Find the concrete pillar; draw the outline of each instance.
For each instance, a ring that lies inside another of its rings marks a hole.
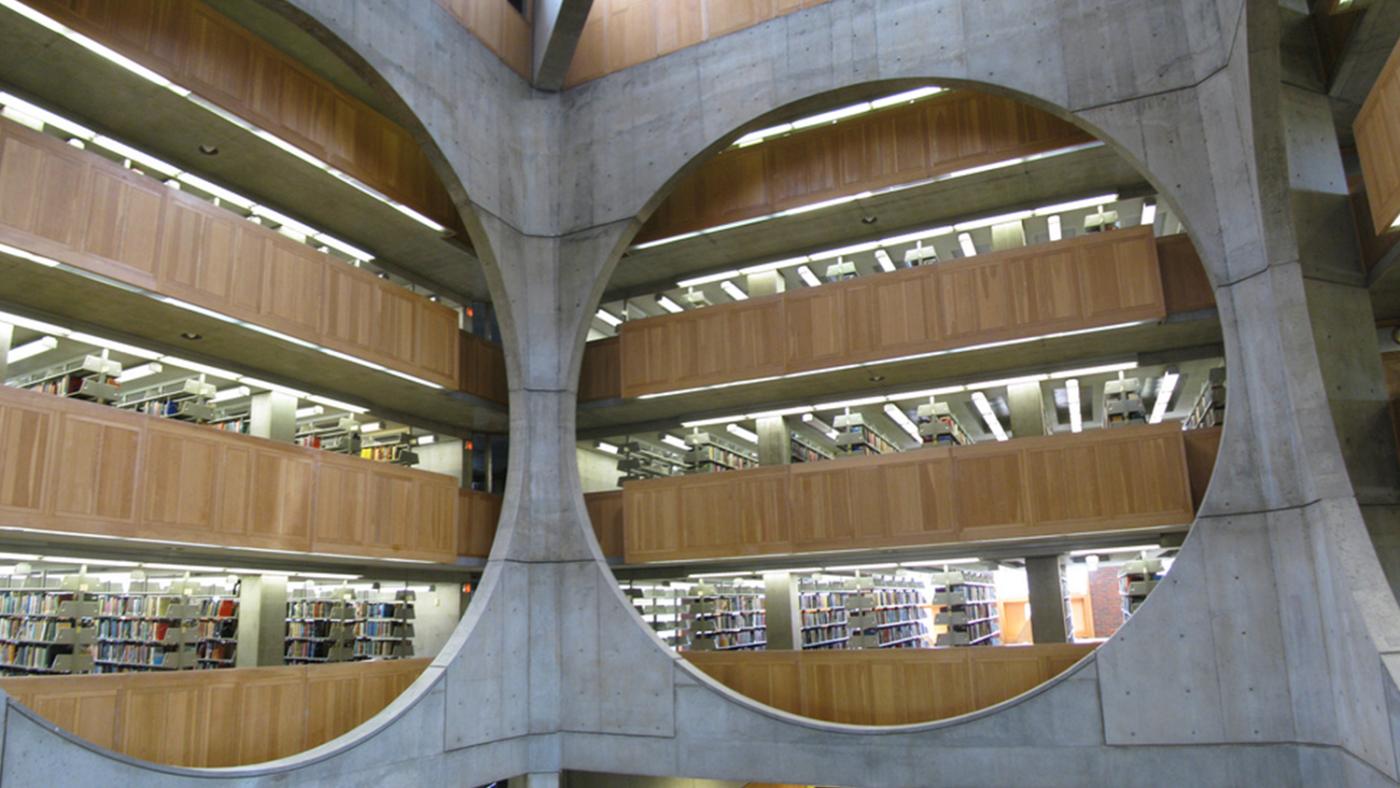
[[[782,416],[762,417],[756,420],[757,427],[759,464],[762,466],[791,464],[791,456],[790,429]]]
[[[801,610],[798,579],[786,572],[764,573],[767,650],[793,650],[801,648]]]
[[[13,342],[13,326],[0,320],[0,385],[3,385],[8,376],[8,363],[7,358]]]
[[[1010,410],[1010,432],[1017,438],[1046,435],[1046,428],[1040,383],[1034,382],[1013,384],[1008,387],[1008,403]]]
[[[561,773],[557,772],[534,772],[525,775],[524,784],[525,788],[560,788],[561,784]]]
[[[994,225],[991,229],[993,251],[1000,251],[1025,247],[1025,236],[1023,223],[1018,221]]]
[[[296,429],[295,413],[298,399],[290,395],[273,391],[254,395],[251,399],[250,412],[249,435],[289,443],[294,442]]]
[[[283,665],[287,592],[287,577],[278,575],[246,576],[241,577],[239,600],[238,645],[235,658],[236,668]]]
[[[1062,643],[1068,640],[1065,622],[1066,614],[1061,576],[1062,568],[1060,555],[1027,557],[1026,563],[1033,643]]]
[[[784,292],[786,281],[778,271],[768,271],[748,275],[746,283],[748,292],[751,297],[758,297],[778,294]]]
[[[419,456],[419,462],[415,467],[419,469],[452,476],[458,480],[460,486],[465,486],[470,477],[465,473],[467,459],[463,441],[452,439],[447,439],[421,446],[416,446],[414,450]]]

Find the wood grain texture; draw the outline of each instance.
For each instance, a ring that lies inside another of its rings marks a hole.
[[[455,478],[231,433],[36,392],[0,387],[0,515],[7,523],[69,532],[379,557],[400,557],[450,563],[458,558],[459,512]]]
[[[891,455],[844,458],[822,462],[625,482],[622,492],[624,558],[627,565],[673,560],[971,542],[1190,524],[1216,456],[1210,436],[1182,432],[1176,423],[1019,439],[960,447],[930,447]]]
[[[1024,693],[1062,673],[1093,650],[1093,644],[1044,644],[1029,646],[833,651],[685,652],[686,659],[709,676],[756,701],[792,713],[830,722],[869,725],[897,725],[932,721],[974,712]]]
[[[1213,289],[1205,270],[1192,242],[1187,234],[1179,233],[1157,238],[1157,251],[1163,286],[1163,294],[1167,312],[1171,314],[1216,308]]]
[[[594,532],[604,556],[620,558],[623,554],[623,493],[619,491],[588,493],[584,495],[585,506]]]
[[[438,4],[451,13],[463,27],[473,34],[515,72],[529,81],[532,77],[533,48],[531,23],[521,13],[517,11],[505,0],[436,0]]]
[[[578,398],[580,402],[586,402],[622,398],[621,340],[617,337],[586,343],[581,368]]]
[[[204,201],[122,168],[117,164],[5,119],[0,121],[0,240],[81,268],[400,370],[451,388],[459,387],[459,317],[453,310]],[[489,385],[504,386],[503,371]]]
[[[1371,211],[1372,225],[1380,233],[1385,233],[1400,216],[1400,42],[1397,42],[1355,119],[1353,129]]]
[[[1013,99],[966,91],[950,91],[917,103],[884,109],[829,125],[815,127],[753,146],[723,151],[680,180],[637,235],[636,242],[654,240],[854,194],[921,180],[977,166],[1088,142],[1093,138],[1077,127]],[[586,31],[574,67],[587,62]],[[595,12],[607,2],[594,4]]]
[[[821,4],[823,0],[598,0],[593,3],[565,81],[566,88],[652,60],[678,50],[747,28],[801,9]],[[481,6],[506,5],[502,2],[482,2],[478,0],[438,0],[445,5]]]
[[[489,556],[496,532],[501,511],[502,499],[500,495],[467,490],[460,490],[458,541],[461,554],[470,557],[485,558]]]
[[[205,4],[188,0],[33,0],[32,6],[234,113],[465,236],[461,221],[447,192],[410,132]]]
[[[504,354],[502,346],[466,332],[459,332],[459,343],[461,352],[459,389],[499,404],[509,404],[509,389]]]
[[[622,397],[631,397],[949,349],[972,345],[1161,318],[1167,314],[1152,228],[1139,227],[956,260],[670,315],[625,322],[619,332],[620,385]],[[584,368],[591,387],[604,391],[606,371]]]
[[[25,705],[55,725],[99,745],[131,757],[179,766],[212,767],[251,764],[293,755],[339,736],[381,711],[425,670],[430,658],[314,666],[292,666],[181,672],[10,678],[0,680],[0,685],[15,702]]]

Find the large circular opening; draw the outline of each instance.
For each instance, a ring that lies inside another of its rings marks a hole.
[[[592,524],[615,575],[648,628],[702,671],[755,700],[809,717],[845,723],[905,725],[969,713],[1030,690],[1070,667],[1124,625],[1168,573],[1210,479],[1219,443],[1226,387],[1221,331],[1209,281],[1176,212],[1131,162],[1075,125],[1015,99],[966,89],[908,85],[764,119],[680,179],[616,266],[589,331],[580,389],[578,458]]]

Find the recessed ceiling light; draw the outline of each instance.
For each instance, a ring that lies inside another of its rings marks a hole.
[[[202,335],[195,332],[182,332],[180,335],[182,339],[193,341],[202,340]]]
[[[197,147],[200,153],[209,156],[215,156],[219,154],[219,149],[216,145],[206,144],[201,144]]]

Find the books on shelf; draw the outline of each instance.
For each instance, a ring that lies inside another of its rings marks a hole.
[[[839,448],[847,455],[886,454],[898,452],[899,448],[876,430],[865,423],[863,415],[859,413],[844,413],[835,418],[834,425],[838,432],[836,442]]]
[[[684,633],[683,642],[677,645],[683,650],[736,650],[765,649],[767,642],[766,614],[763,583],[756,581],[734,580],[720,583],[701,582],[691,586],[684,597],[678,622]]]
[[[936,573],[932,580],[936,587],[932,602],[940,609],[935,613],[934,624],[944,629],[936,637],[935,646],[1001,645],[1001,633],[994,578],[990,572],[964,570]]]
[[[692,448],[686,453],[687,473],[706,473],[754,467],[758,465],[756,453],[715,439],[710,433],[696,431],[686,436],[686,440]]]
[[[1225,371],[1224,367],[1216,367],[1209,372],[1207,381],[1203,383],[1201,391],[1183,425],[1184,429],[1198,429],[1219,426],[1223,424],[1226,399]]]
[[[950,445],[966,445],[972,443],[972,441],[946,402],[932,401],[919,405],[917,413],[919,432],[925,444]]]
[[[894,575],[858,576],[850,582],[853,590],[845,599],[850,631],[849,648],[915,648],[928,646],[929,630],[925,595],[922,581],[914,577]]]
[[[1123,617],[1125,621],[1133,614],[1165,575],[1164,564],[1160,559],[1144,559],[1125,563],[1121,566],[1118,573],[1119,588],[1122,605]]]

